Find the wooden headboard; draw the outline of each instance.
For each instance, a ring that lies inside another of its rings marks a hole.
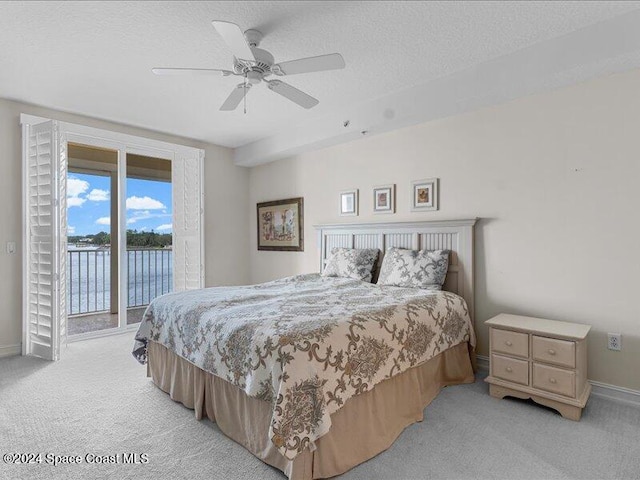
[[[346,224],[324,225],[315,225],[320,237],[320,272],[324,267],[328,256],[334,247],[357,248],[376,248],[381,251],[373,281],[376,281],[384,253],[392,247],[420,250],[447,249],[451,251],[448,274],[443,289],[461,295],[467,303],[472,320],[474,316],[474,228],[477,218],[473,219],[414,222]]]

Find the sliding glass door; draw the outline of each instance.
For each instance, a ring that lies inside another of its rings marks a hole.
[[[118,150],[102,148],[68,142],[67,207],[67,293],[68,335],[72,337],[118,328],[118,284],[117,213],[118,191],[117,184]]]
[[[50,359],[59,359],[61,346],[68,340],[75,340],[136,328],[147,305],[156,297],[171,291],[204,287],[202,179],[204,151],[87,127],[23,116],[24,206],[24,285],[23,354],[35,355]]]
[[[126,289],[127,301],[127,325],[139,323],[147,306],[155,297],[173,291],[173,245],[172,224],[173,220],[172,201],[173,192],[171,180],[171,161],[163,159],[131,154],[127,154],[126,207],[126,227],[127,285]]]

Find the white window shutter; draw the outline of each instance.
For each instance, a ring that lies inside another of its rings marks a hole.
[[[177,149],[172,166],[173,210],[172,228],[173,232],[173,253],[174,263],[173,274],[175,291],[203,288],[204,284],[203,208],[202,189],[204,151],[191,148]]]
[[[66,144],[60,140],[57,122],[49,121],[35,125],[27,125],[24,130],[24,201],[25,221],[24,256],[24,336],[23,353],[53,360],[59,359],[61,342],[66,338]]]
[[[57,284],[58,290],[57,299],[59,307],[58,312],[58,339],[54,344],[56,348],[56,359],[59,359],[61,346],[67,342],[67,317],[68,313],[67,296],[67,230],[68,225],[67,214],[67,181],[68,167],[67,142],[62,133],[58,136],[58,162],[57,169],[58,173],[57,180],[57,197],[58,223],[56,235],[58,257],[57,266]]]

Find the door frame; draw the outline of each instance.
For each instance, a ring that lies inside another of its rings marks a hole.
[[[128,265],[126,251],[126,200],[126,182],[127,178],[126,163],[126,154],[132,154],[160,158],[174,162],[180,152],[188,151],[200,159],[200,178],[203,179],[204,169],[204,150],[197,148],[109,130],[61,121],[57,121],[61,136],[68,145],[69,142],[110,149],[118,152],[117,174],[118,182],[118,268],[119,278],[118,285],[119,303],[118,327],[75,335],[66,341],[71,342],[132,331],[138,329],[138,324],[126,325],[126,316],[119,313],[127,311],[128,295],[123,293],[123,286],[127,285],[128,277]],[[200,185],[200,264],[200,286],[204,286],[205,263],[204,252],[204,185],[201,180]],[[26,130],[30,126],[49,121],[53,119],[21,113],[20,118],[24,138]],[[23,314],[23,335],[27,330],[26,319]],[[27,162],[23,152],[23,166]],[[23,241],[27,241],[26,236]],[[176,280],[174,275],[174,285]],[[172,209],[175,215],[176,211]]]

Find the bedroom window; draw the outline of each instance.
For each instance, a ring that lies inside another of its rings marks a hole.
[[[23,139],[23,354],[54,360],[59,358],[66,342],[136,328],[146,305],[158,295],[173,291],[204,287],[203,228],[203,150],[119,133],[22,114]]]

